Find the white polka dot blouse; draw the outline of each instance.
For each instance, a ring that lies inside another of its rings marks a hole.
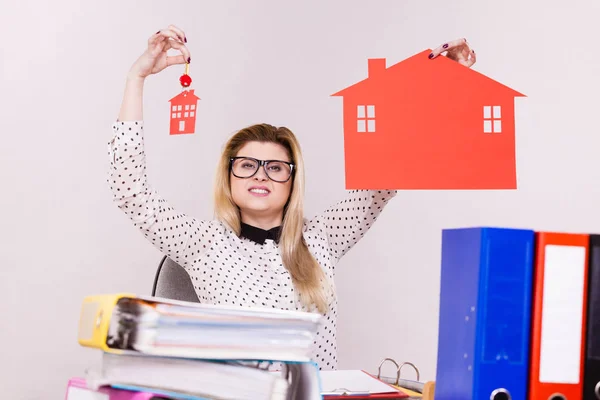
[[[114,135],[108,144],[110,164],[108,182],[116,204],[155,247],[183,267],[188,272],[200,302],[205,303],[310,311],[300,303],[289,273],[283,265],[276,240],[267,238],[262,242],[251,240],[242,235],[238,236],[219,220],[201,220],[178,212],[150,185],[147,178],[143,134],[143,121],[117,121],[112,126]],[[347,197],[313,218],[305,221],[303,234],[308,247],[324,271],[333,289],[328,310],[319,329],[313,348],[312,358],[322,371],[337,369],[336,321],[337,313],[337,298],[335,294],[334,276],[336,264],[361,238],[376,220],[389,200],[396,195],[396,191],[369,191],[357,190],[348,192]]]

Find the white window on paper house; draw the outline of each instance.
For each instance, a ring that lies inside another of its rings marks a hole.
[[[501,112],[501,106],[483,106],[484,124],[483,129],[484,133],[502,133]]]
[[[375,105],[357,105],[357,132],[375,132]]]

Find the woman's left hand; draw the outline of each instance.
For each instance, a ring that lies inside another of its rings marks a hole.
[[[445,43],[433,50],[429,57],[430,59],[434,59],[443,53],[447,52],[446,56],[451,59],[458,62],[458,63],[467,67],[471,67],[476,61],[475,51],[470,48],[466,38],[463,38]]]

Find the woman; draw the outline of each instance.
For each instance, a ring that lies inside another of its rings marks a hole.
[[[143,137],[142,96],[145,78],[172,65],[192,62],[185,33],[173,25],[150,36],[147,49],[130,68],[119,116],[113,127],[114,135],[109,145],[110,167],[109,183],[117,205],[157,248],[188,271],[201,303],[280,308],[322,313],[324,320],[314,344],[313,360],[323,369],[335,369],[337,365],[336,328],[337,304],[334,281],[334,273],[337,262],[369,229],[396,191],[350,191],[345,199],[313,219],[305,220],[303,214],[304,166],[300,147],[293,133],[286,128],[260,124],[242,129],[229,140],[221,157],[217,172],[215,196],[216,220],[199,220],[177,212],[150,186],[147,180]],[[451,58],[469,67],[475,62],[475,57],[464,38],[436,48],[429,58],[434,58],[446,51]],[[167,56],[168,49],[180,50],[181,55]]]

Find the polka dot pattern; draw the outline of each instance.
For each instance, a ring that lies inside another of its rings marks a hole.
[[[273,240],[267,239],[263,245],[243,237],[239,237],[221,222],[216,220],[200,220],[178,212],[149,185],[146,172],[142,121],[116,121],[113,125],[113,137],[108,146],[110,163],[108,182],[116,204],[155,247],[186,269],[191,279],[199,299],[202,303],[273,308],[314,312],[314,308],[308,309],[301,304],[289,274],[283,265],[278,246]],[[323,371],[337,369],[337,346],[336,339],[337,299],[335,293],[334,276],[336,264],[363,236],[377,219],[388,200],[396,195],[396,191],[359,191],[349,191],[346,198],[311,220],[304,220],[304,238],[310,250],[324,271],[333,291],[330,297],[329,310],[324,316],[313,346],[312,358]]]

